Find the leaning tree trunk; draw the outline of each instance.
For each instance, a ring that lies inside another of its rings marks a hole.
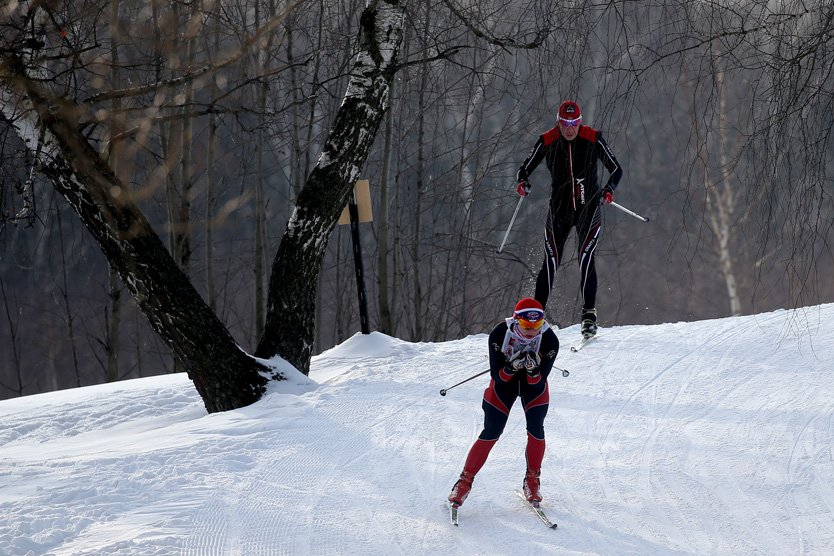
[[[285,231],[272,266],[264,336],[255,353],[261,357],[281,356],[306,374],[309,370],[315,336],[315,295],[319,272],[329,237],[363,167],[383,116],[391,79],[396,68],[397,53],[402,38],[403,10],[399,0],[373,0],[360,17],[359,51],[342,104],[337,113],[321,154],[298,198],[297,205]]]
[[[269,379],[283,380],[283,374],[271,371],[240,349],[228,331],[206,304],[173,259],[143,214],[130,198],[130,192],[82,135],[78,121],[79,108],[62,98],[54,98],[47,89],[25,74],[25,66],[20,58],[4,57],[0,59],[0,107],[22,138],[38,156],[41,169],[76,212],[99,244],[112,268],[116,270],[153,327],[173,351],[193,381],[209,412],[223,411],[245,406],[261,398]]]

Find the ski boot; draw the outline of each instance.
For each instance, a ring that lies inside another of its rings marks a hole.
[[[532,471],[528,469],[523,482],[523,492],[528,502],[537,507],[542,499],[540,492],[540,471]]]
[[[597,318],[597,314],[596,309],[583,309],[582,314],[581,333],[584,338],[589,338],[595,336],[597,331],[597,326],[596,322]]]
[[[463,471],[460,475],[460,477],[454,485],[448,498],[449,502],[455,509],[461,506],[467,497],[471,489],[474,478],[474,474]]]

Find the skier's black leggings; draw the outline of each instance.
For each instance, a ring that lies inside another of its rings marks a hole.
[[[581,211],[568,210],[567,214],[557,214],[551,203],[545,226],[545,258],[536,282],[535,299],[545,307],[551,290],[555,274],[560,264],[565,244],[571,229],[576,227],[577,236],[580,240],[578,254],[581,276],[581,288],[583,299],[583,308],[591,309],[595,307],[595,300],[597,288],[597,276],[595,268],[595,252],[602,229],[602,207],[598,203]]]
[[[549,389],[546,381],[542,381],[541,387],[533,388],[515,381],[508,383],[495,383],[493,380],[484,395],[482,406],[484,411],[484,428],[479,436],[480,440],[492,441],[497,440],[502,434],[509,417],[509,413],[517,398],[521,398],[526,420],[526,427],[529,434],[538,439],[544,439],[544,422],[549,406]]]

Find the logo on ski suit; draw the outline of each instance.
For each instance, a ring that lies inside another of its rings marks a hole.
[[[584,205],[586,201],[585,188],[584,182],[585,178],[576,178],[577,186],[581,203]]]

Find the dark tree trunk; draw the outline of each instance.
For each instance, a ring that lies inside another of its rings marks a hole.
[[[209,412],[237,409],[260,399],[269,380],[285,380],[281,373],[271,370],[240,349],[227,330],[187,279],[115,174],[82,135],[78,121],[79,107],[53,95],[25,74],[25,63],[12,55],[0,57],[0,105],[21,136],[37,154],[43,172],[76,211],[157,332],[171,348],[195,384]],[[320,267],[330,235],[360,173],[380,125],[402,35],[403,10],[398,0],[374,0],[361,16],[358,58],[351,72],[347,91],[319,159],[304,187],[273,263],[264,336],[255,354],[268,359],[278,354],[307,374],[315,335],[315,295]]]
[[[39,126],[44,126],[39,159],[42,171],[71,205],[99,244],[110,264],[117,272],[154,328],[173,351],[193,381],[209,413],[242,407],[258,400],[265,390],[269,370],[242,350],[176,264],[144,215],[130,198],[130,192],[116,177],[112,170],[80,133],[77,118],[78,108],[63,99],[51,97],[47,90],[23,73],[23,65],[3,60],[0,76],[7,86],[0,96],[0,102],[16,104],[23,114],[14,124],[20,135],[31,143]],[[273,372],[271,379],[282,380],[284,376]]]
[[[264,336],[255,352],[257,356],[267,358],[279,354],[304,373],[308,372],[315,336],[315,295],[318,276],[329,238],[361,172],[381,122],[402,36],[403,9],[398,0],[376,0],[362,13],[359,37],[359,51],[342,104],[337,113],[321,155],[299,196],[295,210],[282,239],[272,266]]]

